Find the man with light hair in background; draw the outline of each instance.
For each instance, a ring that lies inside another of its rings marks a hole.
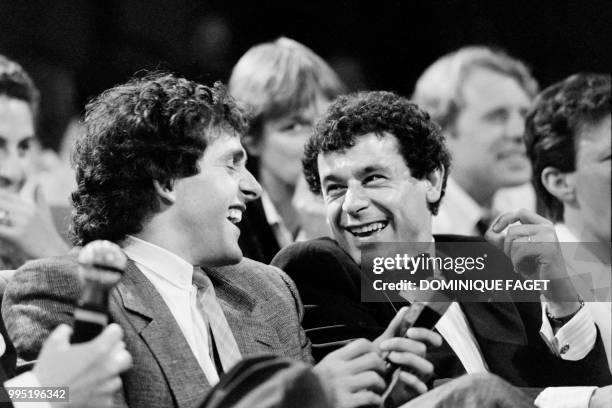
[[[535,200],[533,189],[527,184],[531,174],[522,139],[525,116],[538,89],[537,82],[523,63],[501,51],[482,46],[469,46],[445,55],[429,66],[417,81],[412,99],[430,114],[441,127],[446,138],[446,143],[453,158],[452,174],[449,178],[446,195],[438,215],[433,220],[433,233],[448,233],[470,235],[482,235],[495,216],[502,212],[524,208],[535,209]]]
[[[264,188],[261,199],[249,204],[241,225],[240,245],[246,257],[269,263],[278,250],[298,239],[314,238],[329,233],[324,220],[324,210],[321,202],[309,192],[301,175],[301,160],[304,144],[312,132],[316,120],[335,97],[345,92],[344,85],[329,65],[309,48],[291,39],[282,37],[274,41],[255,45],[242,56],[233,69],[229,82],[229,90],[233,97],[246,105],[250,112],[250,131],[243,141],[250,157],[249,168]]]

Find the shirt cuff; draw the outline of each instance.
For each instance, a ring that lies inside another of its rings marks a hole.
[[[28,371],[10,379],[4,382],[5,388],[12,387],[40,387],[40,383],[34,374],[30,371]],[[36,402],[13,402],[14,408],[52,408],[52,406],[49,402],[43,401],[38,401]]]
[[[540,335],[553,353],[565,360],[576,361],[583,359],[593,348],[595,344],[597,336],[597,330],[592,317],[586,307],[582,307],[574,316],[555,333],[546,315],[546,303],[542,301],[542,325],[540,331]]]
[[[594,387],[550,387],[545,389],[539,394],[534,403],[539,408],[588,408],[593,392],[598,388],[593,386]]]

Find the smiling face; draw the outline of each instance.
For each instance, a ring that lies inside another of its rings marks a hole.
[[[24,101],[0,95],[0,189],[18,192],[25,182],[27,177],[33,170],[35,150],[35,140],[34,119],[29,105]]]
[[[382,136],[370,133],[358,137],[354,146],[346,150],[319,154],[318,165],[323,197],[326,205],[327,220],[338,243],[359,263],[361,259],[361,251],[372,243],[383,242],[431,242],[431,213],[428,207],[428,203],[436,202],[440,197],[442,174],[437,170],[421,181],[414,178],[399,152],[397,138],[389,134]]]
[[[240,230],[236,224],[241,221],[246,203],[255,199],[261,194],[261,188],[252,175],[245,167],[246,155],[238,137],[220,129],[206,148],[203,155],[198,162],[199,173],[193,176],[176,180],[173,186],[174,202],[171,207],[172,215],[170,223],[179,229],[178,234],[183,243],[183,248],[188,248],[186,257],[188,261],[203,266],[225,265],[239,262],[242,257],[242,252],[238,245]]]
[[[453,126],[451,137],[447,137],[447,144],[453,157],[453,175],[465,189],[482,189],[488,195],[503,187],[514,186],[528,182],[532,173],[522,140],[526,114],[530,106],[530,98],[514,78],[485,68],[478,68],[469,73],[462,88],[463,103]]]

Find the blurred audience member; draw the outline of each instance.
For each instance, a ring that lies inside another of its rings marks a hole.
[[[581,74],[572,76],[545,89],[536,99],[532,110],[527,117],[525,139],[528,154],[533,166],[533,182],[536,192],[545,205],[548,217],[555,223],[556,234],[561,242],[582,244],[563,244],[569,272],[574,275],[576,284],[601,333],[606,349],[609,364],[612,370],[611,348],[612,344],[612,314],[610,293],[612,276],[610,256],[611,226],[611,97],[610,74]]]
[[[27,73],[16,63],[0,55],[0,269],[13,269],[18,267],[28,259],[64,254],[69,247],[59,234],[57,224],[67,230],[67,222],[57,213],[52,212],[45,199],[40,183],[36,178],[36,168],[39,163],[40,147],[36,137],[36,120],[39,98],[38,91]]]
[[[520,208],[536,209],[533,191],[529,185],[516,191],[503,193],[519,197],[519,202],[511,204],[518,207],[510,208],[502,202],[502,208],[493,207],[495,195],[503,188],[520,186],[528,182],[531,174],[522,139],[524,127],[524,118],[537,91],[537,83],[523,63],[502,52],[479,46],[463,48],[442,57],[425,70],[416,83],[413,100],[429,113],[442,128],[453,159],[453,169],[448,181],[446,196],[439,213],[433,220],[433,233],[451,233],[469,235],[483,235],[493,218],[499,213]]]
[[[344,86],[337,75],[325,61],[304,45],[287,38],[280,38],[275,41],[254,46],[243,55],[234,67],[229,83],[230,93],[250,110],[251,120],[249,133],[244,142],[251,160],[249,167],[263,187],[262,198],[249,205],[241,225],[240,243],[245,256],[268,263],[279,249],[298,239],[315,237],[328,231],[325,225],[324,210],[319,199],[309,192],[301,178],[301,159],[305,142],[312,132],[315,122],[333,98],[344,92]],[[302,188],[295,188],[301,182]]]

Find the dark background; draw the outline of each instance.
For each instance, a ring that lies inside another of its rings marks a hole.
[[[252,45],[284,35],[302,42],[332,63],[353,89],[374,88],[392,90],[409,95],[420,72],[442,54],[464,45],[483,44],[499,46],[528,63],[542,87],[578,71],[609,71],[610,64],[611,0],[495,0],[313,1],[300,2],[268,0],[251,1],[141,0],[0,0],[0,52],[22,63],[35,79],[43,94],[40,137],[48,147],[56,148],[68,118],[81,112],[87,99],[114,84],[125,81],[130,75],[141,69],[168,69],[207,83],[217,79],[226,81],[234,63]]]

